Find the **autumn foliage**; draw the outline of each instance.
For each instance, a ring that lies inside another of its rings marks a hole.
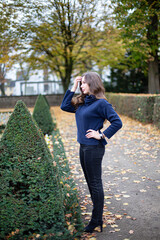
[[[33,117],[42,131],[44,135],[46,134],[51,135],[53,130],[53,120],[49,109],[49,105],[46,99],[43,95],[39,95],[36,101],[33,113]]]
[[[74,200],[77,194],[72,194],[71,192],[72,184],[69,188],[67,193],[68,197],[71,196],[70,205],[66,205],[65,193],[63,185],[59,180],[63,178],[58,174],[63,172],[58,169],[58,160],[56,165],[53,163],[53,159],[44,139],[41,131],[34,121],[25,105],[22,101],[18,101],[4,131],[0,144],[0,167],[1,171],[0,178],[1,183],[0,187],[1,197],[0,206],[1,210],[0,219],[0,239],[8,238],[9,239],[32,239],[35,237],[39,239],[53,239],[57,240],[62,239],[72,239],[72,236],[77,232],[76,228],[80,222],[80,216],[77,212],[71,213],[77,209],[77,200]],[[63,173],[65,177],[70,173],[66,173],[64,168]],[[68,208],[70,208],[70,215],[65,215],[69,212]],[[77,220],[71,220],[73,217],[77,217]]]

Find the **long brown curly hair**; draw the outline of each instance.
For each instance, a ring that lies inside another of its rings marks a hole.
[[[103,83],[98,73],[94,72],[87,72],[83,74],[82,77],[84,77],[85,81],[89,86],[90,92],[90,94],[95,96],[98,99],[104,99],[106,100],[105,94],[105,90],[103,84]],[[72,99],[72,104],[77,108],[79,105],[84,104],[86,94],[83,93],[81,87],[81,81],[80,84],[80,88],[81,94],[77,96]]]

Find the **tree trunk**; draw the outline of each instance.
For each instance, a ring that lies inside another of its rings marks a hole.
[[[71,78],[73,67],[73,59],[71,58],[69,58],[69,62],[67,58],[66,57],[65,61],[66,59],[65,70],[65,75],[63,79],[62,77],[62,83],[64,92],[66,92],[69,86]]]
[[[2,96],[5,96],[5,92],[4,83],[1,83],[0,86],[0,88]]]
[[[158,94],[159,92],[160,94],[160,89],[159,74],[158,59],[157,61],[155,60],[150,62],[149,61],[148,68],[148,92],[153,94],[154,93]]]
[[[62,79],[62,84],[64,92],[65,93],[66,92],[68,88],[68,84],[67,84],[65,79]]]
[[[148,92],[151,93],[160,93],[160,89],[159,72],[159,68],[158,53],[159,49],[158,34],[158,27],[159,21],[157,11],[158,13],[158,0],[148,0],[148,4],[151,10],[152,10],[152,15],[150,11],[149,17],[150,19],[150,23],[147,28],[147,37],[148,43],[150,47],[150,52],[151,58],[154,60],[149,60],[148,65]]]
[[[66,76],[64,76],[66,77],[62,79],[62,82],[64,93],[66,92],[68,88],[70,83],[71,75],[69,76],[70,75]]]

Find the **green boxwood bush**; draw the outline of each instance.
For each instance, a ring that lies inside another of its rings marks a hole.
[[[1,212],[0,217],[0,239],[5,239],[6,235],[10,239],[30,239],[32,235],[36,235],[38,239],[70,239],[70,232],[66,223],[64,210],[63,197],[63,193],[59,178],[57,167],[53,164],[53,160],[42,134],[38,127],[35,123],[25,105],[22,101],[18,101],[15,107],[15,109],[8,122],[0,142],[0,205]]]
[[[84,226],[83,227],[81,216],[81,211],[78,199],[78,194],[73,177],[71,174],[68,162],[66,156],[64,148],[60,134],[58,128],[57,130],[56,126],[52,134],[53,147],[54,163],[58,164],[60,182],[62,187],[62,191],[64,199],[65,213],[66,221],[69,223],[68,228],[70,231],[72,235],[73,239],[75,239],[75,237],[79,236],[82,231]]]
[[[1,124],[0,127],[0,133],[2,133],[5,128],[6,125],[5,124]]]
[[[134,118],[142,122],[151,123],[152,121],[153,112],[154,108],[155,97],[153,96],[136,96],[135,98],[135,102],[136,110],[135,108],[133,115],[134,113]]]
[[[153,118],[153,122],[159,129],[160,127],[160,96],[156,98],[154,105],[154,111]]]
[[[150,123],[154,122],[153,121],[154,109],[154,104],[158,96],[152,96],[148,95],[144,96],[145,95],[123,94],[107,93],[106,95],[107,99],[113,106],[118,113],[123,114],[137,120],[141,122]]]
[[[46,96],[44,94],[43,96],[44,98],[49,108],[50,108],[50,105],[48,101]]]
[[[46,134],[51,135],[53,130],[53,120],[49,109],[49,105],[47,104],[46,100],[43,95],[39,95],[36,101],[33,113],[33,117],[42,131],[44,135]]]

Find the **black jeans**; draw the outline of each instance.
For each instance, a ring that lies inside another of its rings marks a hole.
[[[91,220],[97,223],[101,223],[102,219],[104,202],[104,194],[102,180],[102,176],[101,178],[102,172],[102,159],[105,151],[105,147],[100,141],[98,145],[90,145],[80,144],[80,160],[81,164],[88,186],[93,204],[92,216]]]

